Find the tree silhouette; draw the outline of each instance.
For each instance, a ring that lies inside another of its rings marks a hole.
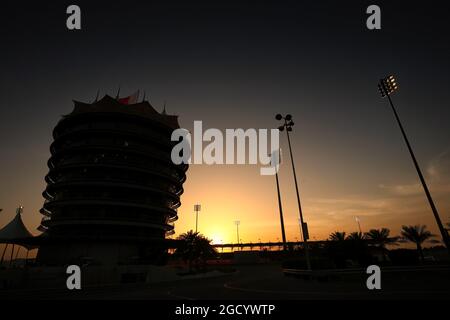
[[[353,232],[347,236],[346,240],[355,241],[361,241],[365,240],[365,235],[360,232]]]
[[[366,238],[382,250],[383,254],[383,261],[387,260],[386,259],[386,245],[391,244],[396,244],[396,243],[398,239],[397,237],[389,237],[391,231],[387,228],[383,228],[381,229],[372,229],[368,232],[366,234]]]
[[[341,242],[345,240],[346,236],[346,232],[341,232],[337,231],[330,234],[329,239],[330,241],[334,241]]]
[[[211,244],[211,240],[202,235],[197,232],[191,230],[187,232],[180,235],[177,239],[181,241],[178,247],[175,252],[175,255],[181,257],[183,261],[188,263],[189,272],[191,273],[193,268],[192,269],[194,263],[197,268],[202,261],[204,266],[206,259],[217,256],[217,251]]]
[[[423,243],[428,240],[434,236],[430,231],[426,230],[426,226],[424,225],[417,225],[415,226],[402,226],[402,230],[401,233],[403,237],[407,240],[416,244],[417,248],[417,250],[420,256],[422,261],[424,261],[424,256],[422,246]]]
[[[334,262],[335,266],[339,268],[345,268],[349,261],[354,261],[361,265],[366,265],[370,258],[368,254],[366,242],[362,233],[358,232],[351,233],[347,237],[345,232],[336,231],[332,233],[329,237],[329,241],[327,241],[326,247],[329,255]]]
[[[372,229],[368,232],[366,234],[366,238],[370,240],[376,245],[381,248],[385,249],[387,245],[392,244],[396,244],[397,240],[398,242],[398,237],[389,237],[391,231],[387,228],[383,228],[381,229]]]

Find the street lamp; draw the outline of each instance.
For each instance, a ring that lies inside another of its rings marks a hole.
[[[393,75],[392,75],[380,80],[378,84],[378,88],[382,97],[383,98],[387,97],[404,139],[410,154],[416,170],[422,185],[436,221],[445,244],[450,255],[450,243],[449,236],[444,227],[439,216],[437,209],[433,201],[432,197],[420,168],[406,134],[397,112],[390,96],[392,94],[398,89],[398,86],[395,79]]]
[[[309,239],[308,232],[308,228],[306,222],[304,222],[302,209],[300,199],[296,174],[291,144],[290,139],[289,132],[291,132],[294,124],[292,120],[292,115],[288,114],[284,117],[280,114],[277,114],[275,118],[280,121],[280,120],[284,120],[284,122],[278,129],[282,131],[286,130],[292,167],[296,191],[297,200],[300,219],[301,225],[301,229],[303,238],[307,268],[309,270],[311,270],[311,264],[309,254],[309,249],[307,240]]]
[[[360,222],[360,218],[357,216],[355,216],[355,221],[357,222],[358,226],[359,233],[362,234],[362,231]]]
[[[196,214],[196,227],[195,231],[197,234],[198,230],[198,213],[201,209],[201,205],[199,204],[195,204],[194,206],[194,210]]]
[[[276,185],[277,189],[278,202],[280,218],[281,230],[282,233],[283,247],[284,250],[287,250],[286,239],[284,222],[282,205],[281,194],[280,190],[278,174],[278,170],[275,170]],[[271,161],[272,166],[280,165],[281,161],[281,149],[278,149],[280,150],[274,152],[278,152],[278,163],[275,163],[275,159],[276,154],[271,154]]]
[[[237,231],[237,243],[239,246],[239,238],[240,240],[239,235],[239,228],[240,222],[241,221],[237,220],[233,222],[235,223],[234,224],[236,225]]]

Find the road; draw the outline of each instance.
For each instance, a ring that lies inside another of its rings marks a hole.
[[[394,273],[382,273],[382,290],[368,290],[365,282],[368,275],[362,274],[354,280],[335,280],[329,281],[305,280],[284,276],[279,265],[259,265],[257,266],[240,266],[236,273],[219,277],[140,285],[133,284],[119,286],[95,288],[84,288],[72,291],[58,289],[48,290],[5,291],[0,293],[0,299],[94,299],[171,300],[270,300],[325,299],[427,299],[443,298],[450,299],[450,279],[448,270],[444,271],[423,270],[419,272],[415,272],[398,270]]]

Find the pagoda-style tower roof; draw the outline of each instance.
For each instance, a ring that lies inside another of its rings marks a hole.
[[[103,98],[93,103],[87,103],[76,101],[74,99],[74,109],[68,116],[86,113],[110,113],[115,112],[120,113],[124,113],[132,115],[142,116],[164,124],[174,129],[179,128],[178,116],[174,115],[168,115],[164,112],[160,113],[154,109],[154,108],[148,101],[144,101],[133,104],[122,104],[116,99],[106,94]]]

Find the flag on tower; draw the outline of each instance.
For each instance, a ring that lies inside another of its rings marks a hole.
[[[118,99],[119,103],[126,105],[134,104],[137,103],[139,96],[139,90],[133,94],[129,96],[121,98]]]

